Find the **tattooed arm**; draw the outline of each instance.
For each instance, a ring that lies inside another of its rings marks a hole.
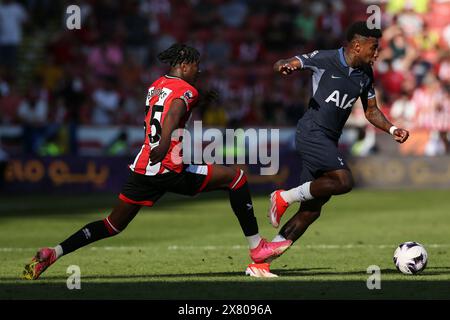
[[[365,114],[366,119],[373,125],[378,128],[384,131],[393,135],[395,140],[400,143],[405,142],[409,136],[409,132],[406,130],[401,128],[397,128],[391,123],[387,120],[385,116],[377,106],[377,102],[375,97],[368,99],[362,96],[361,99],[364,108]],[[394,128],[393,132],[390,132],[390,130],[393,126]]]

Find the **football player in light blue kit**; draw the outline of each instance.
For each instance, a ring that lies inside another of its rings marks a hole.
[[[396,127],[390,123],[378,108],[374,90],[372,66],[378,56],[378,39],[382,37],[381,29],[369,29],[365,22],[356,22],[347,30],[347,46],[334,50],[322,50],[296,56],[289,59],[280,60],[274,64],[274,70],[284,75],[290,74],[296,70],[312,70],[312,94],[307,111],[298,122],[296,136],[296,148],[301,160],[300,186],[289,190],[276,190],[271,195],[268,215],[272,225],[278,228],[281,218],[288,206],[296,202],[301,202],[299,210],[280,230],[274,241],[292,240],[294,243],[320,215],[322,206],[333,196],[348,193],[353,187],[352,175],[343,157],[338,150],[338,139],[356,101],[360,97],[368,121],[376,127],[392,135],[396,142],[404,143],[410,134],[407,130]]]

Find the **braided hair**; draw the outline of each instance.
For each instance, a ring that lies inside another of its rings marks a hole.
[[[184,44],[176,43],[167,49],[158,54],[158,59],[163,63],[168,63],[171,67],[175,67],[177,64],[199,62],[200,58],[200,54],[197,49],[188,46]]]

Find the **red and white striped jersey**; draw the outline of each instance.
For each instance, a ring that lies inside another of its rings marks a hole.
[[[183,168],[181,144],[181,140],[172,140],[167,155],[161,162],[151,165],[150,162],[150,154],[152,149],[159,145],[161,135],[161,131],[164,124],[164,120],[173,100],[178,98],[183,100],[186,104],[187,112],[186,116],[180,121],[178,128],[183,129],[191,113],[192,108],[198,100],[198,91],[191,85],[181,78],[165,75],[157,80],[149,87],[146,101],[145,120],[144,125],[145,135],[145,139],[140,151],[136,157],[133,163],[129,166],[131,170],[139,174],[151,176],[166,172],[168,170],[177,172],[181,172]]]

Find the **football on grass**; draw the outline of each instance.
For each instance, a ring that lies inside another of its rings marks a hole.
[[[428,255],[423,245],[417,242],[408,241],[410,242],[405,242],[399,245],[395,251],[393,259],[397,269],[401,272],[405,274],[416,274],[424,270],[427,264],[428,259]]]

